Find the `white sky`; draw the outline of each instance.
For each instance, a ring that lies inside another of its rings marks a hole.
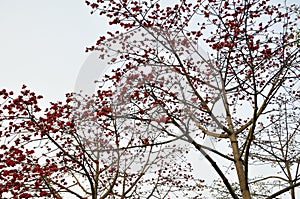
[[[74,86],[78,73],[88,54],[85,51],[85,47],[93,45],[100,35],[104,33],[108,28],[102,28],[104,24],[97,15],[90,15],[90,9],[85,5],[84,0],[28,0],[24,1],[20,0],[13,1],[9,0],[0,0],[0,84],[0,88],[19,90],[22,84],[26,84],[32,90],[40,94],[44,95],[46,101],[53,101],[60,100],[64,98],[65,93],[74,91]]]

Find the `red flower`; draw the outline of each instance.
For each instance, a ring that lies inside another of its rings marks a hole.
[[[22,195],[21,193],[19,197],[22,198],[28,198],[32,196],[31,194],[27,193],[22,193]]]

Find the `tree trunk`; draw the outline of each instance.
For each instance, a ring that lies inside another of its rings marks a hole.
[[[235,167],[236,169],[239,182],[239,184],[242,194],[242,198],[245,199],[251,199],[250,193],[247,181],[246,179],[247,177],[245,174],[245,172],[241,157],[240,156],[240,152],[238,146],[238,144],[235,133],[234,135],[233,133],[231,136],[230,134],[230,138],[232,149],[233,154],[235,162]]]

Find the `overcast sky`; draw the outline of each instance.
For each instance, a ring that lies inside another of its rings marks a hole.
[[[106,31],[104,25],[99,16],[90,14],[89,8],[85,5],[83,0],[30,0],[22,1],[0,0],[0,88],[5,88],[15,90],[19,90],[22,84],[26,84],[32,90],[45,96],[45,100],[50,101],[54,101],[63,99],[65,93],[73,91],[76,79],[79,72],[88,55],[85,51],[85,47],[93,45],[100,35]]]

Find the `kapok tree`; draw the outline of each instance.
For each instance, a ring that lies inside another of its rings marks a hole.
[[[299,128],[297,124],[299,109],[299,39],[296,34],[299,18],[295,11],[296,6],[287,1],[283,4],[277,4],[271,1],[238,0],[226,1],[211,0],[205,1],[187,1],[183,0],[175,2],[157,1],[85,1],[91,7],[93,12],[109,18],[109,25],[117,26],[119,30],[100,37],[96,45],[86,50],[99,50],[101,59],[110,59],[110,63],[121,66],[112,71],[101,84],[98,93],[100,97],[110,89],[112,99],[107,104],[111,110],[107,113],[112,119],[131,121],[139,135],[144,135],[143,140],[147,140],[147,144],[138,147],[147,148],[181,140],[196,148],[211,164],[213,170],[218,173],[223,184],[227,189],[226,195],[232,198],[275,197],[290,190],[290,198],[295,198],[295,188],[299,186],[299,151],[298,144]],[[215,138],[222,149],[213,149],[201,144],[204,136]],[[228,169],[232,166],[233,171],[224,170],[222,157],[226,160]],[[254,172],[257,164],[263,164],[263,170]],[[228,179],[234,170],[237,179]],[[270,185],[275,189],[269,191]],[[119,137],[129,136],[124,134]]]
[[[1,89],[0,119],[1,125],[0,188],[1,198],[28,198],[32,197],[57,198],[71,197],[84,198],[200,198],[203,181],[194,174],[189,152],[193,148],[212,165],[211,172],[216,172],[225,188],[217,190],[220,197],[239,198],[273,198],[290,191],[290,198],[296,198],[296,189],[299,185],[299,150],[298,146],[299,126],[299,39],[296,35],[298,20],[294,7],[287,3],[280,5],[267,1],[242,0],[224,1],[211,0],[207,1],[133,1],[108,1],[86,2],[94,12],[109,18],[109,25],[117,26],[119,30],[100,37],[96,45],[86,50],[99,50],[101,57],[117,67],[99,81],[99,90],[94,96],[68,95],[66,102],[53,103],[43,112],[38,105],[39,96],[24,87],[19,96]],[[203,136],[217,140],[217,148],[211,148],[203,144]],[[193,169],[200,173],[203,169],[198,165]],[[258,164],[263,166],[262,173],[256,169]]]
[[[137,143],[143,146],[149,146],[146,136],[141,136],[142,132],[136,129],[129,120],[123,121],[114,119],[110,116],[111,110],[107,105],[111,92],[103,92],[103,97],[99,96],[96,100],[91,98],[69,95],[64,103],[60,102],[52,103],[50,107],[43,111],[39,106],[39,101],[42,97],[27,89],[24,85],[18,97],[11,91],[1,90],[0,123],[1,152],[0,159],[0,198],[91,198],[95,199],[102,198],[148,198],[152,197],[161,198],[174,196],[179,197],[191,196],[198,197],[201,187],[201,181],[190,177],[192,169],[189,163],[182,164],[177,162],[179,153],[183,153],[187,150],[180,146],[174,151],[172,147],[166,148],[152,146],[148,149],[136,147]]]

